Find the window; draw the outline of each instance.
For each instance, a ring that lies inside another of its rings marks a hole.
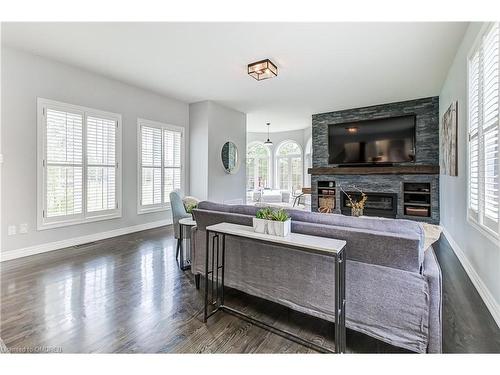
[[[483,33],[469,56],[468,73],[468,120],[469,142],[468,148],[469,158],[468,188],[469,192],[468,207],[469,219],[497,238],[500,232],[499,197],[499,146],[500,142],[499,133],[499,75],[500,71],[499,62],[499,23],[489,25],[487,31]]]
[[[259,188],[266,188],[270,187],[269,174],[270,176],[270,150],[262,143],[258,142],[249,145],[247,149],[247,190],[253,190]]]
[[[38,126],[39,130],[38,147],[39,166],[38,171],[38,228],[43,229],[119,217],[121,216],[121,165],[120,160],[121,116],[115,114],[38,98]]]
[[[183,185],[183,154],[184,150],[183,137],[184,128],[164,124],[147,120],[138,119],[139,169],[139,182],[138,213],[144,213],[165,210],[170,207],[170,192],[176,189],[181,189]]]
[[[302,151],[299,145],[293,141],[285,141],[278,146],[276,153],[276,160],[277,188],[294,192],[301,189],[303,184],[303,176],[302,172],[303,170]]]

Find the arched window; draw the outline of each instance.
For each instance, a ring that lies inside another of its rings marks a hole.
[[[263,143],[254,143],[247,146],[247,171],[246,169],[247,176],[247,190],[253,190],[259,188],[265,188],[269,187],[270,163],[270,151]]]
[[[303,184],[303,163],[301,147],[294,141],[285,141],[279,145],[276,151],[276,167],[277,187],[282,190],[286,190],[293,192],[302,188]]]

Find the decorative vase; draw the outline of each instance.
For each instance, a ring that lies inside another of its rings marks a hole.
[[[253,218],[253,226],[254,232],[263,234],[267,233],[267,224],[268,220],[265,219]]]
[[[363,216],[363,208],[359,208],[351,207],[351,216],[358,217]]]

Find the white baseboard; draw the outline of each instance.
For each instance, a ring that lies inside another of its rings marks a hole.
[[[466,272],[479,294],[483,300],[498,326],[500,329],[500,306],[497,302],[472,265],[463,251],[450,234],[446,229],[443,227],[443,233],[450,244],[453,250]]]
[[[56,250],[68,247],[79,245],[104,239],[150,229],[172,224],[172,219],[167,219],[165,220],[157,221],[133,226],[121,228],[109,231],[97,233],[79,237],[48,243],[7,251],[2,251],[0,254],[0,262],[6,261]]]

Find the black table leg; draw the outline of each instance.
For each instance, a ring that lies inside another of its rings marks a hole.
[[[340,324],[341,326],[340,317],[340,313],[339,311],[341,287],[340,282],[340,261],[338,253],[335,258],[335,278],[334,285],[335,289],[334,296],[334,302],[335,332],[335,352],[337,353],[341,352],[339,350],[341,338],[341,331]]]
[[[346,267],[345,251],[343,250],[338,253],[335,259],[335,331],[335,353],[344,353],[345,351],[346,332],[345,323],[345,265]]]
[[[346,268],[347,264],[346,247],[341,251],[343,261],[341,267],[342,275],[342,324],[343,322],[342,328],[343,332],[342,347],[342,353],[345,353],[346,349]]]
[[[207,229],[206,234],[206,244],[205,265],[205,287],[204,308],[204,313],[203,322],[205,323],[207,322],[208,314],[208,273],[209,251],[209,243],[210,245],[209,237],[210,233]]]
[[[224,283],[225,263],[225,250],[226,236],[224,233],[222,236],[222,259],[221,264],[222,262],[221,277],[221,305],[224,306]]]

